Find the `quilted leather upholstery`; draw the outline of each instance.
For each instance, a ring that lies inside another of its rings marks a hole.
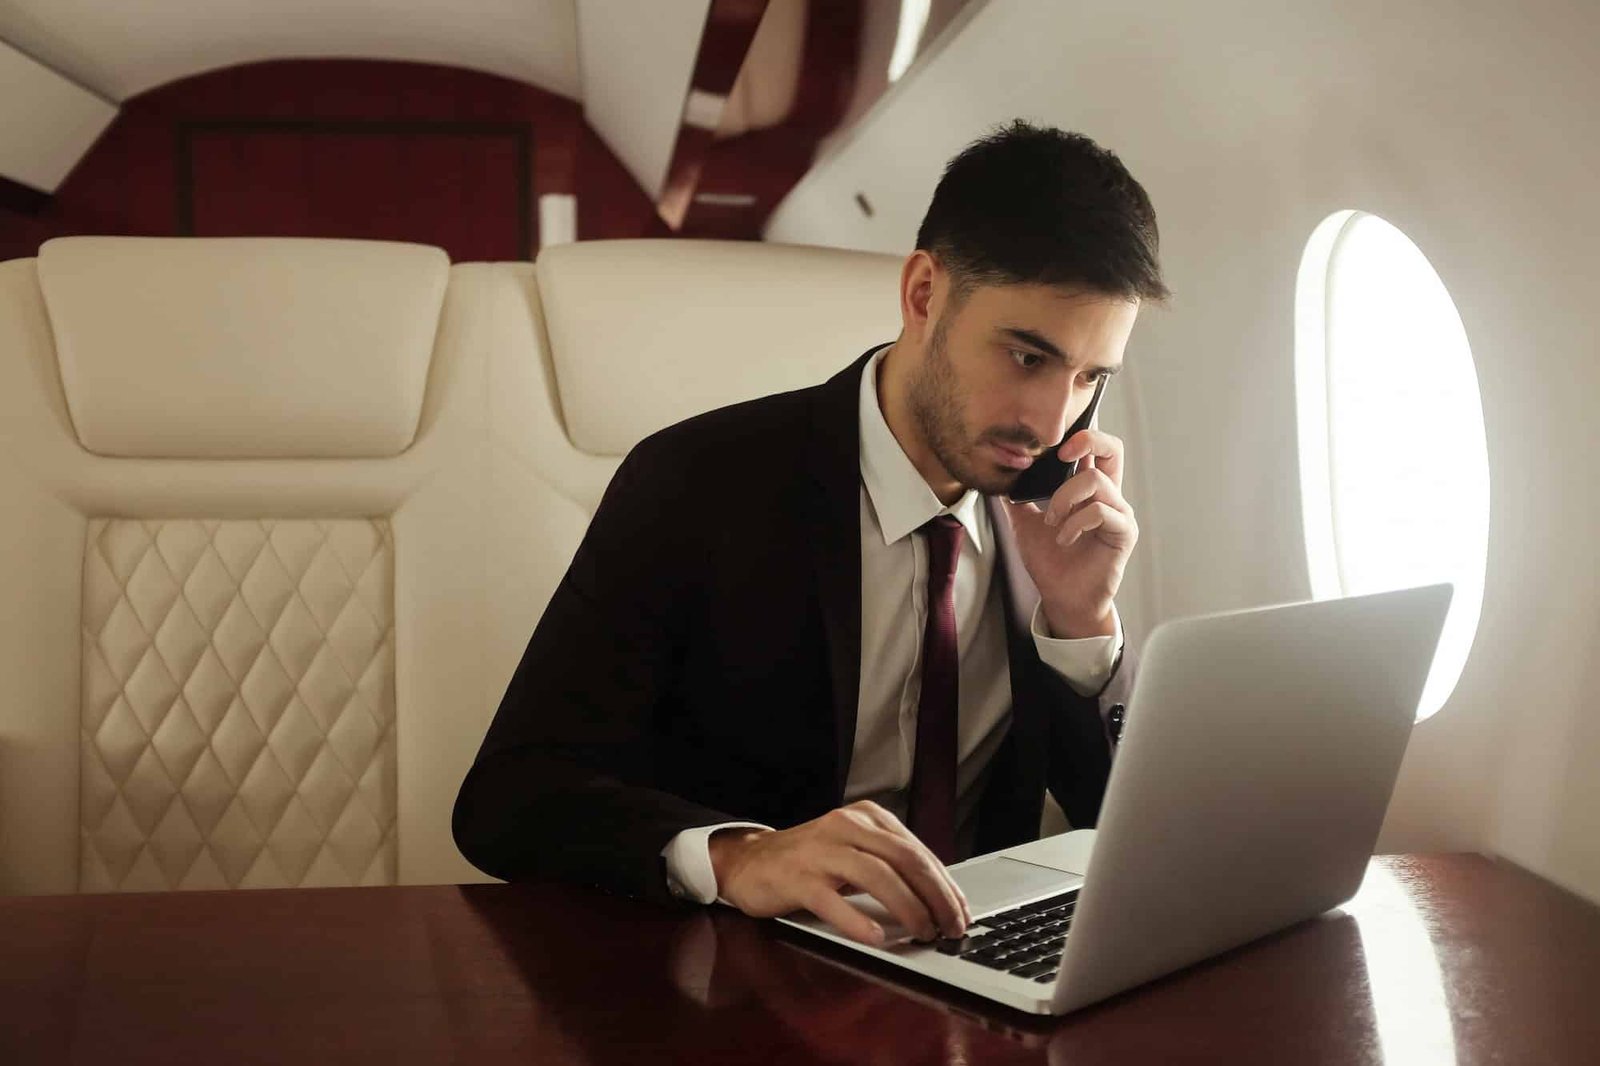
[[[84,564],[83,604],[80,888],[91,891],[393,883],[395,862],[392,540],[387,522],[371,520],[204,521],[95,518],[89,523]]]

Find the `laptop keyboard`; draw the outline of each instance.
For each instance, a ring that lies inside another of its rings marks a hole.
[[[974,925],[988,930],[956,939],[940,939],[933,945],[938,951],[988,968],[1045,983],[1055,980],[1062,948],[1069,930],[1078,894],[1076,889],[1046,899],[975,920]]]

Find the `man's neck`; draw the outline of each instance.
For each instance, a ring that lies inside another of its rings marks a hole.
[[[949,474],[922,437],[910,405],[911,353],[896,341],[884,355],[877,367],[877,392],[878,404],[890,431],[912,464],[942,504],[948,506],[956,502],[966,491],[965,487]]]

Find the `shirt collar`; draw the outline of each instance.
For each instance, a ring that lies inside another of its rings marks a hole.
[[[876,515],[886,546],[912,533],[938,514],[951,514],[962,524],[975,549],[981,554],[986,546],[983,531],[985,509],[979,506],[981,495],[970,487],[952,506],[944,507],[910,460],[887,424],[880,407],[877,386],[877,370],[891,345],[882,346],[869,360],[863,372],[859,404],[861,476]]]

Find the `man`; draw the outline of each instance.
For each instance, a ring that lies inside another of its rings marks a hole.
[[[1113,602],[1139,530],[1123,493],[1123,442],[1095,428],[1061,439],[1104,375],[1117,373],[1141,302],[1164,299],[1151,203],[1115,156],[1082,137],[1018,122],[971,146],[949,163],[900,275],[901,334],[821,385],[708,412],[646,438],[623,461],[531,640],[456,802],[453,832],[462,852],[485,872],[507,879],[554,876],[637,896],[725,902],[757,917],[807,909],[863,943],[882,943],[883,930],[841,897],[867,891],[919,937],[960,936],[972,916],[944,863],[1035,838],[1047,786],[1076,827],[1095,824],[1132,669]],[[1020,472],[1057,441],[1060,459],[1085,461],[1044,507],[1003,499]]]

